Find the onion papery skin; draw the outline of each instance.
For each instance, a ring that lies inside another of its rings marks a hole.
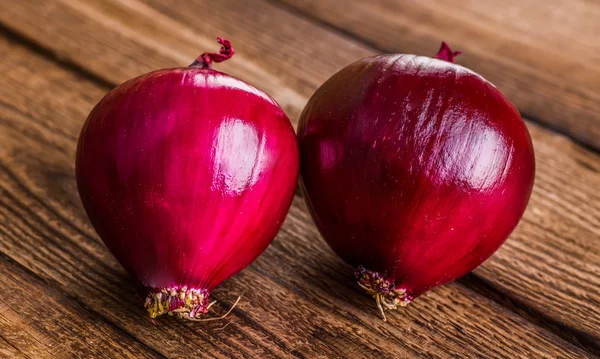
[[[256,259],[271,242],[282,225],[294,195],[299,169],[299,154],[293,127],[284,112],[271,97],[254,87],[227,74],[210,69],[210,63],[196,63],[192,67],[158,70],[125,82],[107,94],[91,112],[81,131],[77,150],[76,169],[78,189],[85,209],[96,231],[119,262],[147,290],[146,305],[151,317],[167,313],[193,319],[206,312],[208,295],[219,283],[237,273]]]
[[[380,308],[392,309],[408,303],[431,288],[456,279],[476,268],[499,248],[516,226],[525,211],[534,183],[535,163],[531,137],[518,111],[493,85],[476,73],[447,61],[412,55],[394,54],[364,58],[344,68],[323,84],[310,99],[301,116],[298,133],[301,161],[301,185],[312,216],[323,237],[335,253],[355,269],[360,286],[376,298]],[[456,54],[448,50],[446,57],[452,59]]]

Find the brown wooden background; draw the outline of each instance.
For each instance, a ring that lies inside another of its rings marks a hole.
[[[0,0],[0,357],[13,358],[485,358],[594,358],[600,354],[600,3],[595,0],[446,0],[381,0],[359,1],[325,0],[214,0],[210,1],[140,0]],[[493,81],[521,110],[533,137],[537,160],[536,186],[524,219],[506,244],[479,269],[454,283],[435,289],[382,322],[372,300],[356,287],[351,270],[335,257],[320,238],[299,195],[295,199],[286,222],[276,240],[254,264],[215,290],[216,312],[223,313],[241,292],[245,294],[240,304],[226,320],[197,324],[162,317],[153,325],[135,299],[132,284],[98,238],[82,210],[74,180],[74,153],[78,132],[90,109],[109,89],[127,79],[154,69],[188,65],[200,52],[216,50],[217,35],[231,39],[237,52],[233,59],[215,67],[257,85],[277,98],[295,124],[305,103],[316,88],[337,70],[365,55],[384,52],[402,52],[433,56],[442,39],[464,52],[457,60]]]

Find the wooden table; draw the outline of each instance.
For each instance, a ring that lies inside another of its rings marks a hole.
[[[149,0],[0,0],[0,274],[0,358],[341,358],[597,358],[600,350],[600,4],[594,0],[517,0],[491,1],[377,0],[348,2],[339,0],[224,0],[202,1]],[[484,265],[457,282],[439,287],[382,321],[372,300],[356,287],[351,270],[333,255],[319,236],[299,195],[295,199],[285,224],[272,245],[255,263],[214,291],[215,312],[224,313],[239,294],[244,293],[241,303],[225,320],[203,323],[183,322],[167,316],[151,323],[135,298],[132,283],[96,235],[81,207],[74,179],[74,150],[80,128],[92,106],[111,88],[129,78],[154,69],[187,65],[201,52],[215,49],[217,34],[232,40],[237,53],[233,59],[217,67],[272,93],[295,123],[310,94],[329,76],[352,61],[373,53],[400,52],[433,55],[443,39],[464,53],[457,61],[491,79],[517,106],[527,121],[536,150],[537,174],[534,192],[525,216],[507,243]]]

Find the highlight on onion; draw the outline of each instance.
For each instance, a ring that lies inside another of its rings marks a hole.
[[[209,293],[221,282],[237,273],[256,259],[271,242],[282,225],[292,200],[298,177],[299,155],[293,127],[284,112],[273,99],[259,89],[227,74],[213,70],[210,64],[228,59],[235,53],[229,41],[218,38],[222,46],[220,53],[203,53],[190,67],[158,70],[127,81],[109,92],[92,110],[80,134],[77,151],[76,170],[78,188],[85,210],[98,234],[116,258],[143,289],[146,307],[151,318],[166,314],[192,319],[207,313]]]
[[[310,99],[301,116],[298,133],[301,161],[301,183],[310,212],[323,237],[335,253],[354,268],[359,286],[374,297],[385,320],[384,310],[404,306],[433,287],[455,280],[476,268],[499,248],[516,226],[525,211],[533,186],[535,169],[534,154],[529,133],[518,111],[496,87],[473,71],[453,63],[455,53],[444,43],[435,59],[405,54],[380,55],[359,60],[343,69],[326,81]]]

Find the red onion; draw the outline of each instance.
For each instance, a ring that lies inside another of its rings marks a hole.
[[[524,212],[532,190],[535,169],[533,148],[528,131],[517,110],[494,86],[479,75],[452,62],[456,54],[444,43],[435,59],[411,55],[380,55],[359,60],[335,74],[317,90],[302,113],[298,131],[301,160],[301,178],[307,204],[322,235],[336,254],[355,268],[359,285],[375,298],[381,311],[403,306],[433,287],[457,279],[475,268],[496,251],[514,229]]]
[[[294,130],[284,112],[270,96],[239,79],[211,69],[211,63],[226,60],[234,54],[229,41],[218,38],[222,46],[220,54],[207,53],[200,56],[190,67],[158,70],[127,81],[109,92],[93,109],[83,127],[78,144],[76,166],[78,188],[85,209],[96,231],[120,263],[148,291],[145,303],[151,318],[167,313],[187,318],[196,318],[207,311],[209,293],[220,283],[243,269],[259,256],[272,241],[282,224],[293,197],[298,174],[299,156]]]

